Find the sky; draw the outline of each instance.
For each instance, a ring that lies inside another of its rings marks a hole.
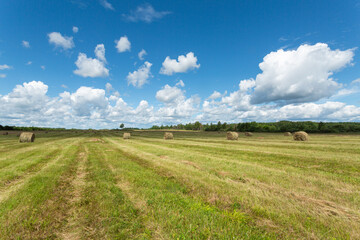
[[[360,0],[341,1],[249,0],[148,1],[92,0],[1,0],[0,5],[0,125],[78,128],[118,128],[121,122],[127,127],[149,127],[153,125],[185,123],[199,121],[203,123],[229,122],[234,123],[254,121],[267,122],[286,120],[297,121],[360,121],[360,40]]]

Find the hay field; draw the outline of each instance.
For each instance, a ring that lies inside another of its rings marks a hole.
[[[11,132],[7,135],[0,135],[0,239],[333,239],[360,239],[360,135],[310,135],[310,142],[294,142],[291,137],[280,134],[255,134],[251,138],[240,134],[238,141],[226,141],[226,133],[188,132],[174,132],[174,140],[164,140],[161,131],[137,131],[131,133],[131,139],[122,139],[122,132],[110,131],[85,132],[85,131],[37,133],[35,143],[19,143],[15,133]]]

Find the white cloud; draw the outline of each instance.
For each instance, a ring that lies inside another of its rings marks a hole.
[[[331,50],[326,43],[318,43],[314,45],[301,45],[298,49],[285,51],[281,49],[276,52],[272,52],[264,57],[264,61],[258,65],[263,72],[257,75],[254,91],[251,100],[252,103],[276,102],[285,103],[298,103],[314,101],[333,95],[341,86],[332,78],[333,72],[338,70],[344,67],[352,61],[354,54],[352,49],[343,51],[339,50]]]
[[[179,86],[184,87],[185,85],[183,81],[181,80],[179,80],[176,84],[176,86]]]
[[[195,114],[197,110],[197,106],[200,102],[199,97],[195,96],[189,97],[191,98],[186,98],[184,89],[182,90],[176,86],[172,87],[166,84],[163,88],[156,93],[156,99],[165,105],[158,110],[156,115],[161,117],[160,119],[164,122],[181,122],[185,118],[191,118],[193,114]]]
[[[48,89],[47,85],[41,82],[33,81],[22,85],[18,85],[8,94],[4,96],[0,96],[0,121],[5,124],[34,126],[55,127],[82,128],[102,128],[117,127],[120,122],[125,122],[129,126],[136,124],[135,126],[143,125],[153,122],[158,118],[154,118],[154,108],[149,105],[147,101],[142,100],[136,108],[129,106],[120,96],[116,91],[109,100],[105,95],[105,90],[82,86],[73,93],[67,91],[60,93],[58,97],[51,98],[46,95]]]
[[[351,84],[356,84],[360,83],[360,78],[357,79],[352,81]]]
[[[110,83],[106,83],[105,88],[106,86],[106,92],[110,92],[114,90],[111,84]]]
[[[209,99],[213,99],[212,100],[220,98],[223,96],[220,92],[216,91],[214,91],[209,97]]]
[[[240,81],[239,86],[240,90],[244,92],[245,92],[254,87],[255,87],[256,83],[254,79],[246,79],[248,80],[244,80]]]
[[[193,69],[201,67],[200,66],[200,64],[197,64],[197,57],[195,57],[193,52],[189,52],[186,56],[182,55],[178,56],[178,60],[174,59],[170,59],[168,55],[162,64],[162,67],[160,71],[161,74],[170,75],[174,73],[181,73],[186,72]]]
[[[219,93],[221,92],[215,91],[208,97],[208,99],[213,100],[226,96],[227,92],[226,90],[223,94]]]
[[[77,33],[79,30],[79,28],[75,26],[74,25],[72,29],[73,33]]]
[[[73,48],[75,45],[73,41],[73,37],[62,36],[61,33],[57,32],[53,32],[48,34],[49,42],[50,44],[54,44],[56,48],[57,47],[60,47],[66,50]]]
[[[40,81],[31,81],[33,82],[25,83],[22,85],[16,85],[12,92],[7,95],[0,97],[0,105],[2,106],[0,112],[0,116],[6,116],[13,117],[17,116],[21,118],[30,113],[41,110],[46,104],[48,98],[46,95],[49,87]],[[39,111],[35,114],[41,114]]]
[[[101,5],[105,8],[111,10],[115,11],[113,10],[115,10],[111,3],[110,3],[106,0],[99,0]]]
[[[0,74],[0,78],[5,78],[6,76],[6,74]]]
[[[348,89],[343,89],[339,90],[336,94],[331,97],[332,98],[337,98],[345,96],[354,94],[359,92],[359,89],[357,88],[352,88]]]
[[[148,54],[147,53],[143,48],[138,54],[138,56],[140,60],[144,60],[144,56]]]
[[[95,51],[94,51],[97,58],[101,61],[106,63],[105,53],[105,49],[104,44],[98,44],[95,49]]]
[[[27,41],[23,40],[22,42],[22,46],[26,48],[30,48],[30,43]]]
[[[145,4],[138,6],[136,10],[135,11],[131,11],[130,14],[123,14],[123,17],[128,21],[135,22],[142,21],[148,23],[150,23],[154,21],[155,20],[160,19],[167,15],[171,13],[172,12],[166,11],[161,11],[159,12],[154,9],[150,4]]]
[[[200,108],[200,100],[197,96],[186,97],[185,91],[176,86],[166,85],[156,93],[156,97],[160,104],[156,109],[145,100],[141,100],[137,106],[133,107],[128,105],[120,96],[118,92],[113,93],[110,97],[106,97],[106,90],[83,86],[73,92],[64,91],[56,97],[47,96],[48,86],[42,82],[32,81],[15,87],[11,92],[0,97],[0,122],[9,125],[24,125],[77,128],[110,128],[117,127],[121,121],[128,126],[147,126],[155,124],[173,124],[198,120],[203,122],[228,121],[226,122],[258,121],[299,120],[334,121],[360,121],[360,107],[330,100],[322,104],[316,103],[291,104],[281,107],[270,105],[249,105],[245,108],[241,108],[239,102],[243,102],[244,107],[248,102],[249,94],[240,89],[225,96],[218,100],[205,100]]]
[[[47,68],[43,65],[41,66],[40,66],[42,70],[45,70]]]
[[[106,61],[105,54],[105,49],[103,44],[98,44],[95,49],[95,54],[97,58],[98,59],[88,58],[86,54],[82,53],[79,53],[77,61],[75,63],[78,69],[74,70],[74,73],[83,77],[93,77],[91,78],[100,77],[105,77],[109,76],[109,71],[105,66]]]
[[[214,102],[204,101],[203,107],[199,112],[199,116],[196,120],[207,122],[223,121],[232,122],[239,122],[256,121],[260,122],[267,121],[278,121],[282,120],[305,121],[309,120],[314,121],[360,121],[360,108],[353,105],[346,105],[345,103],[337,102],[326,102],[321,104],[315,103],[291,104],[283,106],[279,108],[271,105],[260,105],[262,106],[249,105],[247,109],[238,109],[234,106],[231,106],[223,102]]]
[[[80,87],[76,92],[70,95],[71,103],[71,105],[76,115],[81,116],[91,116],[91,115],[94,110],[105,110],[108,104],[107,100],[105,97],[105,90],[101,89],[96,89],[89,87]]]
[[[27,65],[31,65],[32,63],[32,61],[29,61],[25,64]]]
[[[75,63],[78,69],[74,70],[74,73],[83,77],[93,77],[91,78],[100,77],[107,77],[109,74],[109,70],[105,67],[104,62],[97,60],[99,59],[87,58],[87,55],[83,53],[79,53],[77,61]]]
[[[234,109],[232,110],[241,111],[246,111],[250,109],[251,109],[250,99],[250,95],[245,94],[242,90],[238,90],[240,91],[231,92],[229,96],[226,96],[222,97],[221,102],[222,104],[226,104],[231,107]]]
[[[6,64],[3,65],[0,65],[0,70],[4,70],[9,69],[12,67]]]
[[[130,51],[131,47],[131,44],[127,37],[128,36],[123,36],[122,38],[121,36],[119,40],[115,40],[117,51],[120,52]]]
[[[113,95],[112,94],[109,98],[109,101],[117,101],[119,98],[117,96]]]
[[[171,103],[183,101],[185,97],[184,94],[183,90],[182,90],[177,87],[176,86],[172,87],[166,84],[163,88],[156,93],[156,99],[161,102],[164,103],[168,104]]]
[[[63,84],[62,83],[61,87],[67,89],[69,87],[67,85]]]
[[[138,70],[131,73],[130,71],[127,77],[128,85],[132,85],[139,88],[143,86],[144,84],[148,82],[148,80],[151,76],[150,67],[151,69],[152,64],[146,61]]]

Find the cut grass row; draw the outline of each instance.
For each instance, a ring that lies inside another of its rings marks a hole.
[[[159,140],[154,140],[154,145],[145,147],[142,140],[124,141],[118,140],[116,144],[124,151],[128,152],[151,164],[156,168],[170,175],[176,176],[178,180],[194,187],[200,196],[207,196],[211,200],[211,192],[216,193],[221,202],[226,202],[220,197],[232,198],[232,204],[238,202],[244,205],[243,210],[248,212],[251,208],[250,214],[260,218],[260,222],[264,220],[271,221],[268,225],[273,225],[290,233],[294,231],[309,237],[314,234],[318,235],[325,234],[331,236],[336,233],[341,238],[355,237],[359,229],[359,216],[358,212],[359,206],[358,197],[359,189],[358,185],[346,184],[331,173],[325,174],[309,174],[305,168],[292,167],[279,172],[277,167],[281,168],[282,162],[279,162],[268,169],[262,169],[262,165],[267,161],[268,156],[264,155],[263,160],[248,168],[244,168],[242,162],[252,163],[262,156],[256,156],[252,159],[245,155],[238,156],[229,154],[224,158],[222,152],[218,149],[210,156],[203,158],[199,152],[206,152],[210,150],[189,151],[186,155],[186,149],[177,151],[177,145],[183,145],[181,140],[170,143],[158,143]],[[235,176],[232,180],[239,180],[238,172],[242,173],[240,180],[246,176],[249,182],[245,184],[240,181],[231,181],[219,182],[219,175],[225,174]],[[185,165],[182,160],[185,160],[203,168],[199,170]],[[343,193],[339,196],[333,193],[334,188]],[[223,173],[217,171],[225,168],[228,172]],[[327,201],[334,195],[335,202]],[[168,144],[172,146],[167,149],[162,148]],[[167,154],[167,158],[162,158],[163,154]],[[289,158],[283,161],[294,161]],[[213,169],[206,171],[206,167]],[[203,163],[198,163],[200,158]],[[329,182],[333,184],[329,187]],[[241,160],[236,163],[237,159]]]
[[[73,174],[76,164],[76,159],[79,146],[75,142],[61,149],[61,155],[57,158],[41,169],[35,174],[24,180],[22,186],[14,192],[10,192],[8,197],[0,204],[0,235],[5,239],[35,239],[54,238],[55,231],[53,231],[63,224],[63,211],[68,207],[64,201],[68,187],[68,177]]]
[[[103,152],[104,156],[98,158],[103,159],[107,162],[117,177],[119,186],[126,186],[126,191],[129,196],[137,196],[129,198],[140,202],[144,202],[142,209],[143,217],[150,220],[146,222],[154,222],[158,225],[148,229],[154,236],[158,236],[162,238],[181,239],[229,239],[236,238],[240,236],[244,239],[267,238],[271,235],[249,224],[246,215],[234,209],[220,209],[188,194],[190,190],[184,185],[172,177],[161,174],[153,169],[148,167],[135,158],[125,153],[117,147],[106,147],[109,151]],[[95,152],[101,152],[102,146]],[[135,201],[132,205],[138,205]]]
[[[38,138],[36,144],[9,144],[0,154],[0,239],[211,239],[277,239],[281,238],[344,239],[360,238],[360,213],[359,153],[351,148],[356,145],[349,140],[336,146],[323,136],[315,137],[312,142],[295,144],[284,140],[278,135],[264,135],[265,139],[241,139],[236,142],[225,141],[214,134],[210,135],[198,133],[192,139],[188,132],[171,141],[153,138],[163,133],[136,133],[132,140],[124,140],[114,133],[107,132],[102,134],[75,135]],[[355,135],[344,140],[358,139]],[[326,151],[322,151],[322,145],[327,145]]]

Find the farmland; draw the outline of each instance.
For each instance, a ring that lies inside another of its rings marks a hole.
[[[163,131],[133,131],[131,139],[123,140],[121,131],[65,131],[61,132],[36,132],[35,143],[19,143],[15,132],[0,136],[0,239],[280,239],[360,239],[360,135],[311,134],[308,142],[294,142],[291,136],[267,133],[255,133],[253,137],[246,137],[241,133],[238,141],[226,141],[224,132],[174,132],[175,140],[163,140]]]

